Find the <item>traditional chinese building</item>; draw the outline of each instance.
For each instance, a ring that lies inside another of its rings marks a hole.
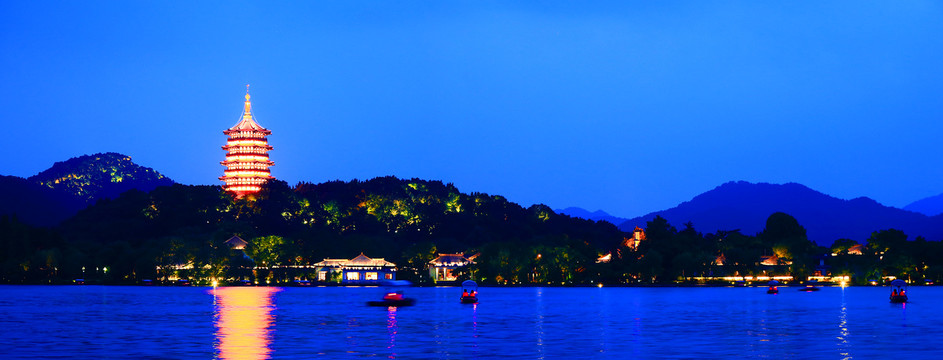
[[[596,261],[596,263],[608,263],[611,261],[612,257],[612,253],[610,252],[605,255],[599,256]]]
[[[639,244],[646,239],[645,233],[643,229],[637,226],[636,226],[633,232],[632,238],[624,238],[624,244],[629,248],[634,251],[638,249]]]
[[[864,248],[865,250],[864,244],[857,244],[852,246],[847,250],[847,254],[852,255],[863,255],[864,253]]]
[[[474,260],[477,254],[466,258],[463,253],[449,254],[443,254],[439,253],[437,258],[431,260],[428,264],[430,275],[435,282],[444,281],[454,281],[458,280],[457,275],[453,271],[459,268],[475,263]]]
[[[243,250],[248,244],[249,243],[238,236],[234,236],[223,242],[233,250]]]
[[[779,257],[775,255],[769,255],[767,256],[761,256],[760,261],[760,265],[768,266],[772,266],[779,265]]]
[[[272,132],[260,126],[252,117],[250,97],[247,84],[247,92],[245,96],[244,111],[240,121],[234,126],[223,132],[228,137],[227,144],[221,148],[227,151],[225,160],[220,163],[226,167],[223,177],[218,178],[225,182],[224,189],[239,196],[256,193],[261,190],[261,185],[272,178],[269,168],[274,163],[269,160],[268,151],[273,149],[267,142],[267,137]]]
[[[370,258],[361,253],[360,255],[350,260],[344,259],[326,259],[313,265],[317,272],[317,280],[320,282],[328,282],[337,281],[342,284],[351,285],[374,285],[384,280],[396,280],[396,265],[381,258]]]

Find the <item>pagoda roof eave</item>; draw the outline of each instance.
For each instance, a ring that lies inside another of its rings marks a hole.
[[[243,132],[258,133],[266,136],[271,134],[271,131],[264,128],[253,122],[252,121],[252,125],[242,125],[243,121],[240,122],[240,123],[233,127],[223,131],[224,135],[229,135],[233,133],[239,133]]]
[[[220,162],[221,165],[227,166],[231,164],[259,164],[271,166],[275,163],[271,161],[249,160],[228,160]]]

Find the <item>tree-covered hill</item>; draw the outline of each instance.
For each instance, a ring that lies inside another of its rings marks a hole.
[[[101,153],[92,155],[85,155],[55,163],[52,167],[26,179],[13,176],[0,176],[0,215],[11,215],[28,224],[39,226],[53,226],[73,215],[79,210],[100,199],[114,198],[126,191],[134,189],[147,192],[161,186],[172,185],[173,181],[150,168],[134,164],[129,156],[115,153]]]
[[[352,258],[361,253],[397,263],[397,277],[428,284],[427,263],[440,253],[480,254],[472,266],[458,270],[461,279],[472,275],[483,284],[625,284],[711,281],[726,276],[791,275],[798,279],[817,273],[849,276],[856,282],[887,276],[943,281],[943,243],[918,237],[910,242],[905,231],[880,228],[862,242],[843,237],[827,249],[810,241],[813,227],[806,228],[802,219],[777,211],[768,216],[737,219],[757,231],[718,229],[701,234],[690,221],[679,222],[657,215],[636,225],[644,227],[646,237],[638,243],[609,222],[587,220],[560,214],[543,205],[523,207],[495,194],[463,193],[453,185],[437,181],[383,177],[362,181],[332,181],[318,184],[300,183],[293,187],[282,181],[269,181],[258,194],[236,199],[218,186],[160,185],[147,192],[133,188],[113,198],[104,195],[117,188],[100,183],[120,178],[161,180],[118,154],[93,157],[95,165],[85,167],[85,159],[66,163],[80,175],[62,177],[50,187],[17,177],[0,177],[5,200],[19,199],[17,216],[0,215],[0,283],[43,283],[79,278],[105,283],[128,283],[185,276],[204,283],[214,279],[248,279],[278,282],[312,278],[314,269],[303,267],[328,258]],[[81,193],[101,198],[53,228],[36,228],[18,214],[51,217],[66,207],[56,202],[61,197],[72,199],[76,210],[87,200],[68,193],[77,187],[92,190]],[[224,242],[235,234],[249,242],[245,249],[232,249]],[[714,212],[728,220],[736,212]],[[96,186],[81,185],[91,180]]]
[[[251,279],[284,283],[296,279],[313,279],[313,269],[301,267],[328,258],[351,258],[361,253],[397,263],[398,277],[428,283],[426,264],[440,252],[479,253],[473,266],[459,270],[461,278],[472,275],[483,284],[628,284],[717,281],[720,277],[790,275],[801,280],[813,274],[848,276],[856,283],[886,276],[943,281],[943,243],[917,238],[911,242],[902,230],[874,231],[865,243],[839,238],[829,249],[815,245],[795,217],[778,211],[767,218],[763,229],[754,236],[735,231],[700,232],[687,222],[680,231],[659,215],[645,223],[645,237],[637,244],[611,224],[558,215],[542,204],[525,208],[502,197],[478,193],[464,194],[452,185],[436,181],[384,177],[366,181],[303,183],[292,188],[282,181],[270,181],[257,196],[235,199],[219,187],[174,185],[147,192],[131,190],[114,199],[102,199],[54,229],[33,228],[10,217],[0,216],[0,283],[63,281],[80,277],[106,283],[130,283],[183,276],[205,283],[212,279]],[[244,250],[231,250],[224,241],[235,234],[249,242]],[[608,261],[596,261],[604,253]]]
[[[48,169],[28,178],[29,181],[54,189],[67,192],[90,203],[101,198],[113,198],[130,189],[149,191],[159,186],[172,185],[173,181],[150,168],[141,166],[134,163],[129,156],[116,153],[109,152],[76,157],[62,162],[57,162]]]
[[[234,234],[250,241],[248,251],[258,262],[289,265],[314,263],[328,257],[351,258],[362,252],[369,256],[386,258],[415,270],[413,275],[420,276],[421,268],[439,252],[502,251],[516,254],[543,251],[566,261],[572,272],[558,274],[557,282],[575,278],[606,249],[613,248],[621,242],[623,235],[614,225],[558,215],[542,204],[525,208],[502,197],[479,193],[464,194],[452,185],[436,181],[383,177],[365,181],[335,181],[318,184],[302,183],[292,188],[282,181],[270,181],[257,196],[235,199],[218,187],[177,185],[158,188],[150,192],[129,191],[115,199],[99,201],[63,223],[59,230],[67,241],[109,254],[125,252],[127,256],[114,256],[111,268],[120,273],[153,274],[152,268],[159,263],[207,262],[213,257],[205,255],[220,250],[222,242]],[[513,278],[518,275],[503,274],[502,278]]]

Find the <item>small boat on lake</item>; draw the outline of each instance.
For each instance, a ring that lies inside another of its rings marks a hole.
[[[367,306],[388,307],[396,307],[411,306],[415,304],[415,299],[405,297],[402,290],[392,290],[393,287],[402,287],[411,286],[410,282],[402,280],[395,280],[391,281],[385,281],[380,284],[387,288],[381,300],[375,301],[368,301]]]
[[[767,294],[778,294],[779,290],[778,289],[779,284],[780,286],[780,282],[776,280],[772,280],[768,283],[769,287],[767,291]]]
[[[820,290],[820,288],[815,286],[820,284],[817,280],[811,280],[806,283],[805,287],[797,289],[800,291],[807,292],[821,291]]]
[[[895,303],[904,303],[908,301],[907,292],[907,284],[904,280],[896,279],[891,282],[891,286],[892,290],[890,297],[890,302]]]
[[[405,298],[402,291],[395,291],[387,293],[383,296],[382,300],[376,301],[368,301],[367,305],[371,306],[386,307],[394,307],[411,306],[415,304],[415,299],[409,298]]]
[[[463,292],[460,301],[463,304],[473,304],[478,303],[478,299],[477,294],[478,287],[476,282],[469,280],[467,280],[462,283],[462,290]]]

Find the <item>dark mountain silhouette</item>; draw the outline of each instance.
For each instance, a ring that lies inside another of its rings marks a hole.
[[[658,214],[679,228],[690,220],[698,231],[709,232],[740,229],[743,234],[754,234],[762,231],[766,220],[771,214],[780,211],[794,216],[807,231],[808,237],[821,245],[829,245],[836,239],[845,238],[861,241],[866,240],[873,231],[893,228],[904,231],[912,239],[919,235],[931,240],[943,240],[943,216],[929,217],[925,215],[882,205],[874,200],[864,197],[848,200],[835,198],[796,183],[778,184],[739,182],[726,183],[673,208],[652,213],[626,221],[619,225],[620,229],[628,232],[636,226],[644,226]]]
[[[903,209],[906,210],[920,213],[929,216],[934,216],[943,214],[943,194],[938,194],[940,195],[933,196],[918,200],[905,206]]]
[[[173,181],[152,169],[138,165],[132,162],[130,156],[110,152],[76,157],[63,162],[57,162],[50,168],[36,175],[29,177],[27,180],[50,188],[67,192],[90,203],[102,198],[114,198],[131,188],[148,192],[159,186],[166,186],[173,185]]]
[[[113,198],[130,189],[149,191],[159,186],[172,185],[173,181],[151,169],[134,164],[128,156],[115,153],[103,153],[92,155],[85,155],[56,163],[50,168],[26,179],[14,176],[0,176],[0,215],[14,215],[24,223],[40,226],[54,226],[99,199]]]
[[[31,182],[24,178],[12,176],[0,176],[0,215],[14,215],[22,221],[31,225],[44,226],[50,226],[55,225],[76,213],[86,205],[84,201],[64,191],[53,189]]]
[[[614,216],[611,215],[602,210],[598,210],[594,212],[591,212],[585,209],[578,207],[569,207],[564,209],[558,209],[554,210],[556,213],[589,220],[600,221],[607,221],[613,224],[618,225],[626,221],[627,219]]]

